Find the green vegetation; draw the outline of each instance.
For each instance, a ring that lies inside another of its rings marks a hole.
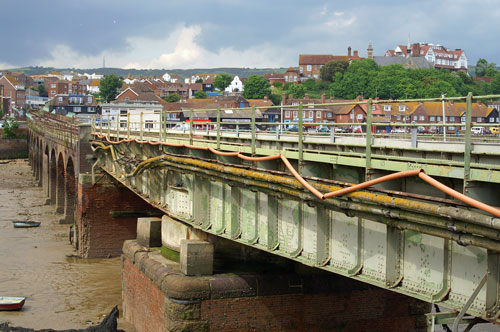
[[[37,90],[39,94],[39,96],[44,97],[48,97],[48,92],[43,84],[42,84],[38,86]]]
[[[245,82],[243,93],[243,97],[247,99],[262,99],[266,96],[271,96],[271,86],[268,80],[262,76],[254,75],[250,75],[249,79]]]
[[[165,96],[165,101],[173,103],[178,102],[181,98],[178,94],[174,93],[173,94],[169,94],[166,98]]]
[[[233,77],[232,76],[225,73],[220,73],[222,74],[217,75],[215,79],[214,80],[214,87],[221,91],[222,91],[228,87],[233,79]]]
[[[337,78],[336,74],[339,73],[343,75],[349,65],[349,62],[345,61],[330,61],[320,69],[320,77],[322,81],[333,82]]]
[[[197,99],[206,99],[207,97],[206,92],[202,90],[199,90],[194,93],[194,97]]]
[[[479,77],[493,77],[494,74],[498,73],[495,63],[490,63],[485,59],[481,58],[477,61],[476,68],[476,76]]]
[[[3,131],[2,138],[7,139],[12,139],[17,138],[17,136],[14,130],[18,128],[19,126],[18,122],[14,119],[8,118],[3,121]]]
[[[106,75],[100,82],[100,87],[99,85],[100,92],[100,96],[106,100],[108,102],[109,102],[115,99],[118,94],[119,89],[121,88],[123,83],[122,80],[117,76],[112,74],[110,75]]]
[[[372,60],[367,59],[354,61],[342,72],[342,64],[330,62],[322,68],[322,73],[323,80],[316,80],[310,79],[300,84],[286,83],[282,89],[274,88],[273,93],[284,93],[288,96],[292,94],[294,98],[303,98],[307,93],[312,98],[320,98],[323,93],[329,98],[353,99],[360,95],[365,98],[396,99],[431,98],[438,98],[444,93],[447,97],[463,96],[470,92],[476,95],[500,94],[500,73],[496,70],[495,65],[487,62],[484,72],[484,76],[493,78],[492,82],[476,82],[468,74],[461,72],[439,71],[435,69],[405,69],[401,65],[379,66]],[[478,61],[478,71],[482,73],[481,65]]]

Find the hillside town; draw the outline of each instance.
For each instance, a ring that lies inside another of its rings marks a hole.
[[[494,77],[478,76],[473,77],[468,72],[469,64],[465,51],[461,49],[452,50],[441,45],[429,43],[410,43],[387,50],[383,56],[375,56],[371,41],[366,51],[366,57],[361,57],[359,52],[348,47],[345,55],[319,54],[299,54],[297,63],[283,72],[271,72],[259,77],[265,81],[261,93],[247,94],[245,89],[251,80],[247,77],[232,76],[222,73],[196,73],[189,77],[183,77],[166,71],[161,77],[120,77],[112,98],[104,98],[100,90],[105,75],[94,73],[80,73],[69,70],[29,76],[22,72],[5,70],[0,71],[0,104],[3,117],[23,118],[28,110],[41,110],[74,118],[88,123],[93,115],[102,115],[120,118],[120,123],[125,122],[129,113],[132,117],[141,112],[166,113],[166,118],[173,126],[188,119],[187,111],[194,109],[243,109],[226,115],[224,121],[249,121],[251,114],[249,107],[258,107],[255,121],[265,123],[295,123],[298,118],[298,107],[300,103],[308,105],[303,114],[303,122],[315,123],[315,127],[322,123],[353,123],[337,130],[352,131],[358,129],[355,125],[366,121],[366,105],[353,104],[348,106],[322,105],[352,101],[365,101],[369,98],[386,100],[372,106],[373,121],[379,124],[376,131],[402,130],[389,124],[394,123],[419,123],[432,125],[418,128],[423,132],[435,133],[441,130],[439,126],[431,126],[442,122],[457,123],[457,127],[448,127],[451,132],[464,130],[466,104],[462,102],[415,102],[410,99],[421,96],[404,91],[405,95],[390,91],[383,96],[383,87],[377,85],[375,95],[367,96],[368,91],[354,91],[349,98],[339,98],[334,89],[320,89],[332,82],[339,84],[339,78],[322,73],[327,65],[341,65],[345,68],[335,75],[345,75],[346,69],[364,61],[369,61],[379,68],[396,68],[400,70],[431,70],[474,82],[491,82]],[[478,100],[472,107],[473,121],[477,123],[499,123],[499,102]],[[194,120],[215,121],[215,113],[195,116]],[[446,91],[437,91],[424,97],[441,97]],[[297,106],[282,110],[271,106]]]

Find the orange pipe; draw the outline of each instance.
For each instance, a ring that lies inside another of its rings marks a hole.
[[[242,159],[255,162],[273,160],[280,158],[291,173],[306,189],[322,200],[343,195],[372,186],[383,182],[406,177],[418,175],[421,179],[449,195],[471,206],[500,218],[500,209],[490,206],[460,193],[434,179],[428,175],[421,169],[404,171],[391,174],[372,180],[368,181],[329,193],[323,194],[306,181],[295,169],[283,154],[261,157],[252,157],[246,156],[238,152],[224,152],[218,151],[210,147],[203,147],[190,145],[161,142],[141,141],[136,139],[122,140],[118,142],[110,141],[107,135],[94,134],[100,138],[105,138],[108,143],[113,144],[120,144],[123,142],[128,142],[135,141],[140,144],[148,143],[153,145],[157,145],[161,144],[166,146],[183,147],[193,149],[209,151],[215,154],[225,156],[236,156]]]
[[[420,169],[413,170],[403,171],[395,173],[380,177],[376,179],[368,181],[355,185],[332,192],[325,194],[323,199],[340,196],[356,191],[378,184],[384,182],[405,177],[415,176],[424,171]]]
[[[418,174],[421,179],[447,194],[463,202],[483,211],[491,214],[497,217],[500,217],[500,210],[496,208],[483,203],[464,195],[445,185],[434,179],[428,175],[423,172]]]
[[[282,160],[285,165],[297,180],[307,189],[316,196],[321,199],[325,199],[322,193],[320,192],[306,181],[295,169],[284,155],[280,155],[281,160]]]
[[[244,160],[251,161],[259,162],[260,161],[267,161],[271,160],[280,159],[281,155],[280,154],[268,156],[262,157],[252,157],[246,156],[242,154],[238,154],[238,157]]]

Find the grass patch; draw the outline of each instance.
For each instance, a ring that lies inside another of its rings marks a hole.
[[[167,248],[164,246],[162,246],[161,249],[161,253],[166,259],[177,262],[180,262],[180,253],[174,250]]]

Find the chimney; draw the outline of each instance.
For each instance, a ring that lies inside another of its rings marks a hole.
[[[307,92],[304,97],[305,100],[309,100],[309,95]]]
[[[482,105],[481,100],[478,99],[477,102],[478,106],[481,106]]]
[[[268,95],[264,96],[264,101],[267,102],[268,100],[268,96],[266,96]]]
[[[326,94],[322,94],[321,97],[321,103],[325,103],[326,101]]]
[[[358,52],[358,50],[355,50],[354,52],[354,56],[352,57],[356,57],[354,58],[359,57]]]
[[[351,59],[351,46],[349,46],[348,49],[348,58]]]
[[[361,95],[358,95],[356,99],[359,101],[362,101],[363,99]]]

